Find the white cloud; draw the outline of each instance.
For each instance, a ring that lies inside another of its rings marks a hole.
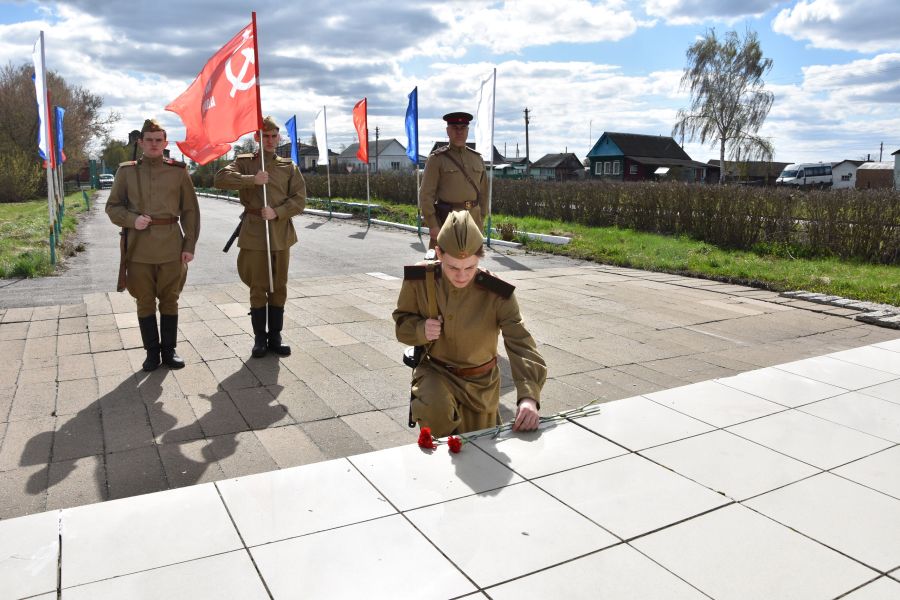
[[[781,3],[782,0],[645,0],[645,10],[648,15],[662,19],[669,24],[680,25],[701,23],[716,20],[720,20],[731,23],[746,17],[759,16]]]
[[[773,30],[797,40],[808,40],[813,47],[865,52],[900,49],[900,3],[895,0],[800,0],[795,6],[780,11],[772,23]]]

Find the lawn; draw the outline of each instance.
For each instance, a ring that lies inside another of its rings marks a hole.
[[[492,224],[495,228],[504,223],[512,223],[517,231],[569,236],[573,239],[568,245],[562,246],[521,239],[527,249],[594,261],[600,263],[707,278],[755,286],[777,291],[806,290],[861,300],[900,305],[900,269],[895,265],[879,265],[833,258],[800,258],[789,249],[777,247],[761,247],[753,251],[725,249],[684,236],[669,236],[608,227],[598,228],[533,218],[493,215]],[[416,207],[373,200],[381,208],[373,213],[373,218],[415,225]],[[354,208],[352,212],[365,219],[365,211]],[[322,208],[322,203],[310,200],[310,207]],[[333,210],[347,212],[347,208],[335,205]]]
[[[21,203],[8,203],[0,204],[0,278],[17,277],[37,277],[51,274],[55,271],[50,259],[48,204],[46,199]],[[62,243],[56,246],[57,266],[68,256],[74,255],[80,248],[73,241],[77,223],[77,215],[86,211],[81,191],[68,195],[65,199],[65,210],[62,226]]]

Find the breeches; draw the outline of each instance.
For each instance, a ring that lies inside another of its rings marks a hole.
[[[271,252],[273,284],[274,291],[270,293],[269,288],[268,269],[265,251],[244,249],[239,250],[237,262],[238,273],[243,283],[250,288],[250,308],[260,308],[270,304],[281,308],[285,305],[287,296],[287,281],[290,257],[290,250],[276,251]]]
[[[424,358],[414,372],[412,386],[412,418],[422,426],[430,427],[435,437],[444,437],[451,434],[471,432],[496,426],[498,421],[500,382],[500,373],[497,367],[483,375],[471,378],[463,378],[455,376]]]
[[[178,298],[184,286],[188,269],[188,265],[179,260],[159,264],[153,264],[133,262],[128,263],[126,285],[129,292],[136,300],[138,317],[146,317],[156,313],[156,300],[159,300],[159,314],[178,315]]]

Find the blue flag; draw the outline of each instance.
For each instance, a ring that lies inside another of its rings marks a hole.
[[[57,144],[56,151],[58,164],[62,164],[66,159],[63,149],[64,143],[63,124],[65,109],[59,106],[55,106],[56,138]]]
[[[417,95],[417,87],[408,95],[409,101],[406,113],[405,122],[405,127],[408,139],[407,149],[406,153],[408,157],[414,164],[418,165],[419,146],[418,135],[418,118]]]
[[[296,114],[292,118],[286,121],[285,127],[290,140],[291,148],[291,158],[295,164],[299,165],[299,157],[297,143],[296,120]]]

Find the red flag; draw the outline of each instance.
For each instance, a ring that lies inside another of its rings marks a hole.
[[[176,143],[184,154],[201,164],[205,164],[230,150],[230,144],[243,135],[261,128],[256,61],[256,39],[254,23],[250,23],[211,57],[189,88],[165,108],[180,115],[186,129],[185,141]]]
[[[356,104],[353,109],[353,119],[354,125],[358,134],[359,142],[359,149],[356,155],[357,158],[364,163],[368,163],[368,142],[367,119],[367,99],[364,98]]]

